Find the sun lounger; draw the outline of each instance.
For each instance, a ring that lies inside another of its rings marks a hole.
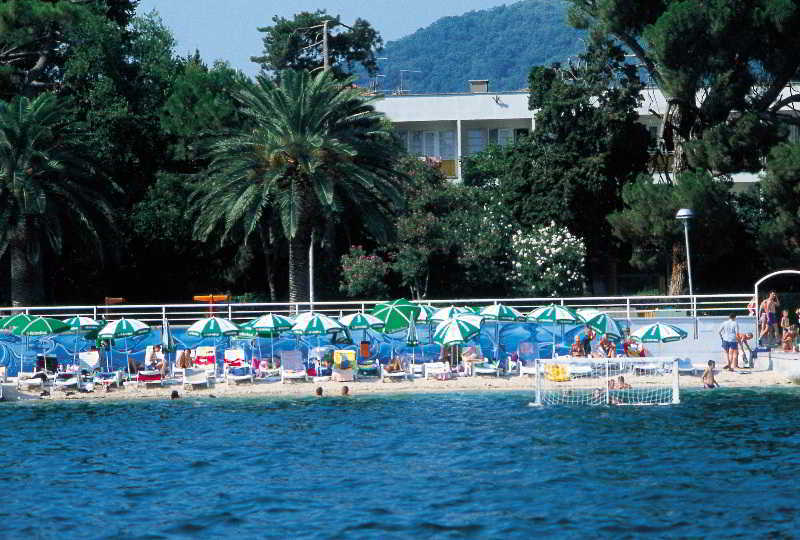
[[[98,384],[104,387],[108,387],[112,386],[121,387],[123,378],[122,372],[118,371],[112,372],[99,372],[95,374],[93,380],[95,384]]]
[[[395,381],[403,379],[407,379],[409,377],[408,364],[404,359],[401,361],[403,369],[398,371],[388,371],[386,365],[381,364],[381,375],[380,377],[382,382],[386,382],[387,379],[393,381]]]
[[[352,350],[335,350],[333,357],[333,363],[332,380],[338,382],[346,382],[353,381],[356,362],[356,352]]]
[[[136,379],[137,387],[144,386],[163,386],[164,380],[161,371],[157,370],[139,370],[136,374]]]
[[[195,387],[202,386],[209,388],[213,385],[213,377],[210,377],[207,370],[203,367],[199,368],[188,368],[184,369],[182,386],[187,389],[194,389]]]
[[[520,376],[529,375],[536,375],[537,368],[538,350],[533,342],[520,342],[518,347],[517,354]]]
[[[53,390],[57,391],[78,390],[80,380],[78,372],[60,372],[62,373],[57,373],[53,384]]]
[[[441,374],[450,373],[450,366],[445,362],[428,362],[423,364],[423,375],[425,379],[432,378],[437,378]]]
[[[175,363],[172,370],[173,376],[183,376],[184,368],[181,368],[179,364],[179,360],[183,354],[184,350],[188,350],[193,362],[194,360],[193,352],[189,349],[178,349],[175,353]]]
[[[281,366],[280,371],[282,384],[288,381],[297,381],[299,380],[304,382],[308,380],[306,368],[303,362],[301,350],[293,350],[291,351],[283,351],[281,354]]]
[[[45,382],[48,380],[47,375],[43,370],[34,369],[33,371],[20,371],[17,376],[17,389],[26,389],[43,388]]]
[[[212,346],[200,346],[195,349],[194,362],[194,367],[204,369],[211,376],[216,376],[216,348]]]
[[[231,366],[227,367],[226,382],[229,386],[232,382],[235,385],[241,383],[254,383],[254,372],[250,365],[243,365],[241,366]]]
[[[245,365],[245,355],[244,350],[240,348],[234,349],[226,349],[224,352],[224,365],[232,367],[237,367]]]

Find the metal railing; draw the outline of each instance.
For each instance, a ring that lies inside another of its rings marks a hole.
[[[361,301],[341,301],[284,303],[261,303],[169,304],[155,305],[149,304],[48,306],[26,307],[0,307],[0,311],[4,315],[21,312],[51,317],[64,318],[80,315],[106,319],[131,318],[152,324],[167,319],[172,325],[187,325],[196,320],[213,314],[240,323],[267,312],[291,315],[309,310],[334,316],[369,310],[385,300],[365,300]],[[753,293],[730,294],[663,296],[589,297],[544,298],[540,297],[518,298],[448,299],[420,301],[435,307],[460,306],[474,306],[481,307],[491,304],[503,303],[526,313],[537,307],[554,303],[578,309],[591,308],[606,312],[616,318],[629,320],[652,317],[663,318],[693,318],[713,316],[725,316],[731,313],[742,315],[748,314],[747,306]]]

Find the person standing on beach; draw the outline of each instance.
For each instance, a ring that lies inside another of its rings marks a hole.
[[[727,362],[723,369],[733,371],[735,366],[737,365],[738,347],[737,334],[739,334],[738,324],[736,321],[736,315],[731,313],[728,320],[723,323],[719,329],[719,334],[722,341],[722,348],[727,358]]]
[[[777,328],[778,321],[777,316],[777,311],[780,303],[775,291],[771,291],[767,300],[767,307],[768,323],[771,335],[774,341],[778,339]]]

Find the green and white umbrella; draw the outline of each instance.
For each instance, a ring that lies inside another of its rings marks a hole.
[[[417,322],[423,322],[427,323],[431,322],[431,316],[436,312],[436,308],[430,305],[419,304],[420,311],[417,318]]]
[[[384,327],[384,322],[373,315],[359,312],[358,313],[350,314],[339,318],[339,323],[344,326],[352,330],[378,329]]]
[[[42,336],[55,334],[69,331],[70,327],[58,319],[42,317],[36,317],[27,324],[23,326],[16,327],[13,331],[14,334],[22,336]]]
[[[480,333],[480,325],[479,321],[471,317],[458,317],[443,321],[438,324],[434,332],[434,342],[444,347],[462,344],[468,341]]]
[[[258,317],[241,325],[240,336],[254,337],[258,338],[267,337],[271,339],[271,356],[274,357],[274,338],[278,337],[282,332],[287,332],[294,326],[294,322],[291,318],[277,314],[269,313]],[[261,342],[257,340],[259,351],[259,357],[262,357],[261,350]]]
[[[420,306],[404,299],[398,299],[389,303],[379,304],[372,309],[371,314],[376,317],[384,323],[382,333],[391,333],[405,329],[417,319],[421,310]]]
[[[586,321],[586,324],[591,328],[595,330],[600,334],[606,334],[614,340],[622,340],[623,332],[619,325],[612,317],[605,313],[601,313]]]
[[[462,308],[464,313],[480,315],[481,313],[482,308],[480,306],[464,305]]]
[[[463,307],[451,306],[439,309],[431,316],[431,320],[436,322],[440,322],[455,318],[458,315],[467,313],[469,311]]]
[[[585,322],[587,322],[596,316],[606,312],[604,312],[594,308],[579,308],[575,311],[581,319]]]
[[[302,314],[296,318],[295,323],[290,331],[294,334],[307,335],[321,335],[338,332],[344,328],[339,322],[323,314],[317,313],[309,313],[307,314]]]
[[[484,307],[480,312],[480,314],[487,319],[501,321],[524,321],[525,317],[523,314],[514,308],[500,303]]]
[[[213,337],[234,336],[239,334],[240,330],[236,324],[227,319],[216,317],[202,318],[189,326],[186,332],[189,336],[206,338]]]
[[[102,324],[98,321],[90,317],[76,315],[76,316],[63,320],[64,323],[69,326],[72,331],[75,332],[75,340],[73,350],[73,362],[75,362],[77,356],[78,342],[78,336],[80,332],[88,332],[98,330],[101,328]]]
[[[631,338],[646,343],[664,343],[678,341],[685,339],[688,335],[686,331],[676,326],[658,322],[638,329],[631,333]]]
[[[527,315],[527,319],[540,323],[562,324],[569,323],[578,323],[583,321],[576,312],[569,308],[560,305],[550,304],[552,305],[536,308]],[[556,357],[556,340],[555,331],[553,330],[552,358]],[[562,327],[562,340],[563,338],[563,325]]]
[[[127,338],[146,334],[151,331],[150,327],[141,321],[134,319],[128,319],[122,318],[122,319],[111,321],[98,332],[97,338],[101,340],[108,340],[123,339],[126,352],[126,364],[128,371],[130,376],[130,362],[127,353]],[[113,355],[113,347],[110,350]]]
[[[18,327],[26,325],[35,318],[25,313],[17,313],[0,319],[0,329],[8,330],[12,331]]]

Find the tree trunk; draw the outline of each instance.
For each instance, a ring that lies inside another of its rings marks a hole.
[[[683,245],[679,242],[674,242],[672,248],[672,257],[671,272],[668,293],[671,296],[679,295],[683,293],[685,280],[686,266],[685,254]]]
[[[294,238],[289,240],[289,302],[305,302],[309,301],[308,260],[308,252],[310,241],[310,227],[305,226],[298,229]]]
[[[11,300],[13,306],[30,306],[43,304],[44,299],[43,276],[41,265],[40,247],[35,234],[35,224],[36,216],[30,215],[25,215],[11,238],[9,247],[11,272]]]
[[[274,225],[273,223],[259,225],[259,232],[264,254],[265,276],[267,283],[270,300],[272,302],[276,302],[277,298],[275,282],[275,259],[276,245],[275,247],[276,236],[273,229]]]

